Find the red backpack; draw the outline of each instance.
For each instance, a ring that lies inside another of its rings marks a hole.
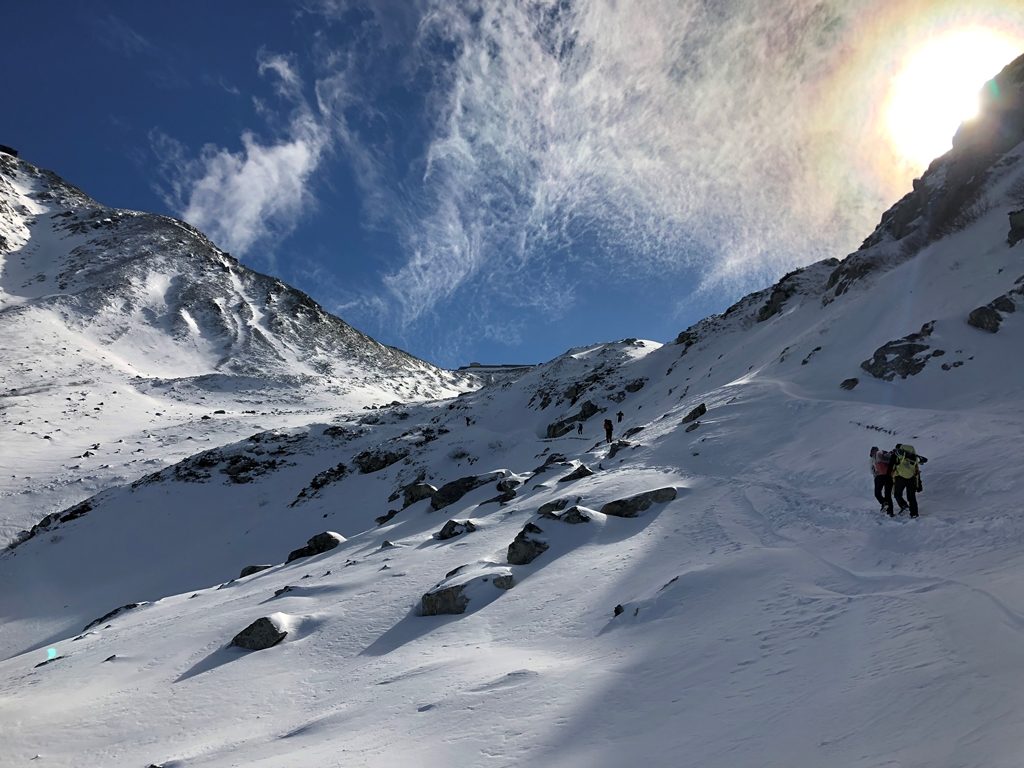
[[[893,459],[892,452],[879,450],[875,453],[874,460],[875,475],[889,475]]]

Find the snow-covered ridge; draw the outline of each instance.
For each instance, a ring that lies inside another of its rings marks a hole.
[[[324,411],[353,410],[394,402],[449,397],[480,385],[472,374],[447,372],[394,348],[379,343],[326,312],[306,294],[244,267],[188,224],[167,217],[104,207],[53,173],[0,152],[0,374],[0,423],[7,432],[0,456],[0,541],[8,541],[18,530],[109,485],[129,481],[197,451],[196,442],[228,443],[256,430],[308,422]]]
[[[955,227],[915,239],[928,214],[909,219],[903,238],[890,232],[843,262],[824,261],[799,270],[663,344],[635,339],[580,347],[508,381],[442,402],[411,403],[355,414],[324,411],[317,423],[269,429],[184,459],[38,522],[31,536],[0,558],[0,737],[14,760],[44,759],[55,765],[409,765],[679,766],[1017,765],[1023,684],[1024,576],[1018,544],[1024,536],[1024,479],[1017,466],[1024,413],[1024,241],[1013,240],[1024,170],[1018,142],[971,149],[989,160],[976,199],[986,200]],[[910,442],[927,457],[919,520],[883,517],[872,495],[868,448]],[[950,168],[968,157],[950,155],[935,164],[923,184],[947,196]],[[831,277],[855,258],[840,292]],[[1019,128],[1022,111],[1000,111],[1000,118]]]

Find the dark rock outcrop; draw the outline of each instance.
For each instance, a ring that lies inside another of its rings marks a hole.
[[[267,617],[261,617],[240,632],[231,640],[230,645],[253,651],[266,649],[275,645],[285,638],[288,633],[280,628],[274,621]]]
[[[968,316],[967,323],[976,328],[993,333],[997,332],[1002,320],[1002,315],[990,305],[986,305],[972,310]]]
[[[430,497],[439,490],[434,486],[427,483],[418,482],[407,485],[402,489],[403,499],[403,509],[417,502]]]
[[[539,513],[542,518],[556,521],[572,525],[586,523],[590,522],[592,518],[587,514],[588,510],[586,508],[575,505],[562,512],[543,512]]]
[[[632,444],[625,440],[619,439],[612,443],[607,456],[607,459],[612,459],[622,450],[631,446]]]
[[[1010,246],[1014,246],[1024,238],[1024,209],[1020,210],[1014,211],[1009,214],[1010,229],[1007,237],[1007,241]]]
[[[330,550],[336,547],[341,543],[345,541],[345,538],[339,534],[330,531],[326,531],[315,535],[308,540],[305,546],[292,551],[285,562],[289,563],[296,559],[317,555]]]
[[[687,423],[692,422],[706,414],[707,410],[705,403],[702,403],[692,410],[682,419],[682,423]]]
[[[925,341],[934,330],[934,320],[923,325],[919,332],[909,334],[903,338],[889,342],[876,350],[871,360],[861,362],[861,368],[876,378],[889,381],[898,376],[906,378],[922,371],[930,358],[944,354],[942,350],[932,350]]]
[[[559,483],[569,482],[585,478],[594,474],[595,473],[584,464],[580,464],[578,467],[568,474],[558,480]]]
[[[480,576],[463,583],[450,586],[440,586],[422,596],[420,610],[420,615],[424,616],[439,615],[455,615],[464,613],[470,602],[470,598],[466,593],[468,588],[477,583],[487,583],[500,590],[507,590],[512,588],[515,583],[514,577],[510,574]]]
[[[576,423],[585,421],[601,411],[599,407],[590,400],[586,400],[581,405],[579,412],[548,425],[546,432],[546,437],[550,439],[560,437],[568,433],[574,429]]]
[[[117,608],[100,617],[92,621],[83,628],[82,632],[87,631],[93,627],[107,622],[112,619],[128,611],[133,610],[150,603],[146,602],[138,602],[136,603],[130,603]]]
[[[448,540],[466,533],[470,533],[477,530],[476,526],[469,520],[462,521],[452,520],[448,520],[434,536],[437,540]]]
[[[353,460],[362,474],[367,474],[375,472],[385,468],[403,459],[408,455],[408,451],[400,450],[377,449],[364,451],[355,456]]]
[[[847,378],[841,382],[840,387],[845,390],[853,390],[857,386],[859,382],[858,378],[852,377],[854,378]]]
[[[269,564],[260,564],[258,565],[249,565],[243,568],[240,573],[238,578],[243,578],[269,568],[273,566]]]
[[[565,509],[569,502],[569,498],[562,498],[546,503],[539,508],[538,513],[542,516],[547,516],[551,513]]]
[[[677,490],[673,487],[665,487],[641,493],[624,499],[617,500],[607,503],[601,507],[600,513],[611,516],[630,518],[638,516],[641,512],[646,511],[653,503],[664,503],[677,499]]]
[[[544,532],[540,527],[533,523],[527,523],[509,546],[507,552],[507,561],[514,565],[523,565],[531,562],[550,547],[548,543],[536,537]]]
[[[485,475],[476,475],[464,477],[450,482],[442,486],[431,495],[431,506],[434,511],[439,510],[459,500],[467,493],[495,480],[502,473],[490,473]]]

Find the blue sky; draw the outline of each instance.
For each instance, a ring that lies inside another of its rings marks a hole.
[[[0,139],[110,205],[167,213],[188,219],[248,265],[295,285],[363,331],[441,365],[544,361],[575,345],[634,336],[670,341],[684,327],[802,264],[852,251],[921,169],[907,166],[885,144],[874,107],[903,48],[940,25],[965,23],[955,3],[891,0],[907,16],[897,30],[876,31],[862,19],[875,2],[644,0],[540,0],[530,3],[493,0],[337,0],[108,3],[8,3],[0,61],[6,74]],[[1005,3],[979,3],[971,12],[1003,25],[1024,19]],[[850,62],[872,61],[853,72]]]

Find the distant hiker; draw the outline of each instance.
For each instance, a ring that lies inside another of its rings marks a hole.
[[[894,516],[892,495],[893,485],[892,469],[893,457],[892,452],[880,450],[873,446],[870,450],[869,456],[870,465],[874,481],[874,493],[876,500],[880,503],[882,511],[886,512],[889,516]]]
[[[620,423],[622,422],[624,415],[623,411],[622,413],[620,410],[617,414],[617,422]]]
[[[578,425],[577,430],[577,434],[582,436],[583,432],[583,424],[581,421]]]
[[[927,462],[927,458],[917,454],[913,446],[908,444],[896,444],[893,453],[893,461],[892,470],[894,495],[901,512],[909,508],[911,518],[918,517],[918,507],[916,499],[916,493],[923,490],[920,473],[920,465]]]
[[[471,418],[468,416],[466,416],[465,419],[466,425],[467,427],[471,425]]]
[[[610,419],[605,419],[603,424],[606,436],[606,441],[611,444],[612,441],[613,425]]]

